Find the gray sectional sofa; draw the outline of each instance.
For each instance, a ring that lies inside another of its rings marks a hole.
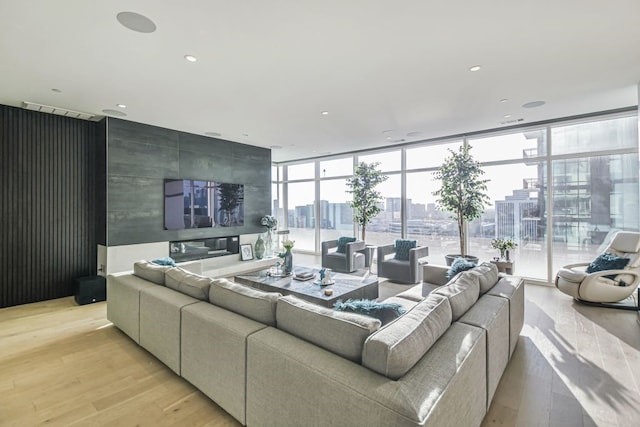
[[[207,278],[178,269],[138,261],[132,272],[109,275],[107,279],[108,294],[107,315],[110,321],[178,374],[190,382],[245,426],[325,426],[479,426],[482,421],[504,370],[514,350],[524,319],[524,287],[521,278],[500,275],[490,262],[459,274],[450,281],[445,278],[446,267],[426,265],[424,272],[425,281],[386,301],[401,303],[408,311],[384,326],[377,318],[324,308],[293,297],[260,291],[222,279]]]

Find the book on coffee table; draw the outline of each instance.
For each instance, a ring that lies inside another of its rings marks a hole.
[[[314,278],[316,274],[312,272],[314,271],[310,271],[306,270],[307,271],[295,271],[294,274],[294,279],[302,281],[310,280]]]

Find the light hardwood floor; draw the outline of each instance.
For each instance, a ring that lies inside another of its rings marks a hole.
[[[60,425],[90,425],[147,426],[178,425],[237,426],[236,421],[188,383],[176,375],[107,321],[105,302],[78,307],[72,297],[0,310],[0,426]],[[636,426],[640,424],[640,326],[635,313],[581,306],[551,287],[528,285],[526,289],[526,320],[517,348],[505,373],[483,425],[530,426]]]

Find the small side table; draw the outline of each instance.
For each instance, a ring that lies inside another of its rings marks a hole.
[[[509,275],[513,275],[514,271],[514,266],[515,262],[512,260],[491,260],[490,262],[496,265],[498,269],[499,272],[508,274]]]
[[[375,245],[371,245],[367,244],[363,250],[357,251],[363,253],[365,256],[365,267],[368,267],[368,270],[370,274],[372,273],[371,269],[377,246]]]

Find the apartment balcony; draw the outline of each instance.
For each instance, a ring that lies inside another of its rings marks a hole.
[[[538,161],[528,160],[534,158],[535,158],[539,156],[538,149],[536,148],[529,148],[527,149],[523,149],[523,154],[522,156],[525,164],[529,166],[534,165],[538,163]]]

